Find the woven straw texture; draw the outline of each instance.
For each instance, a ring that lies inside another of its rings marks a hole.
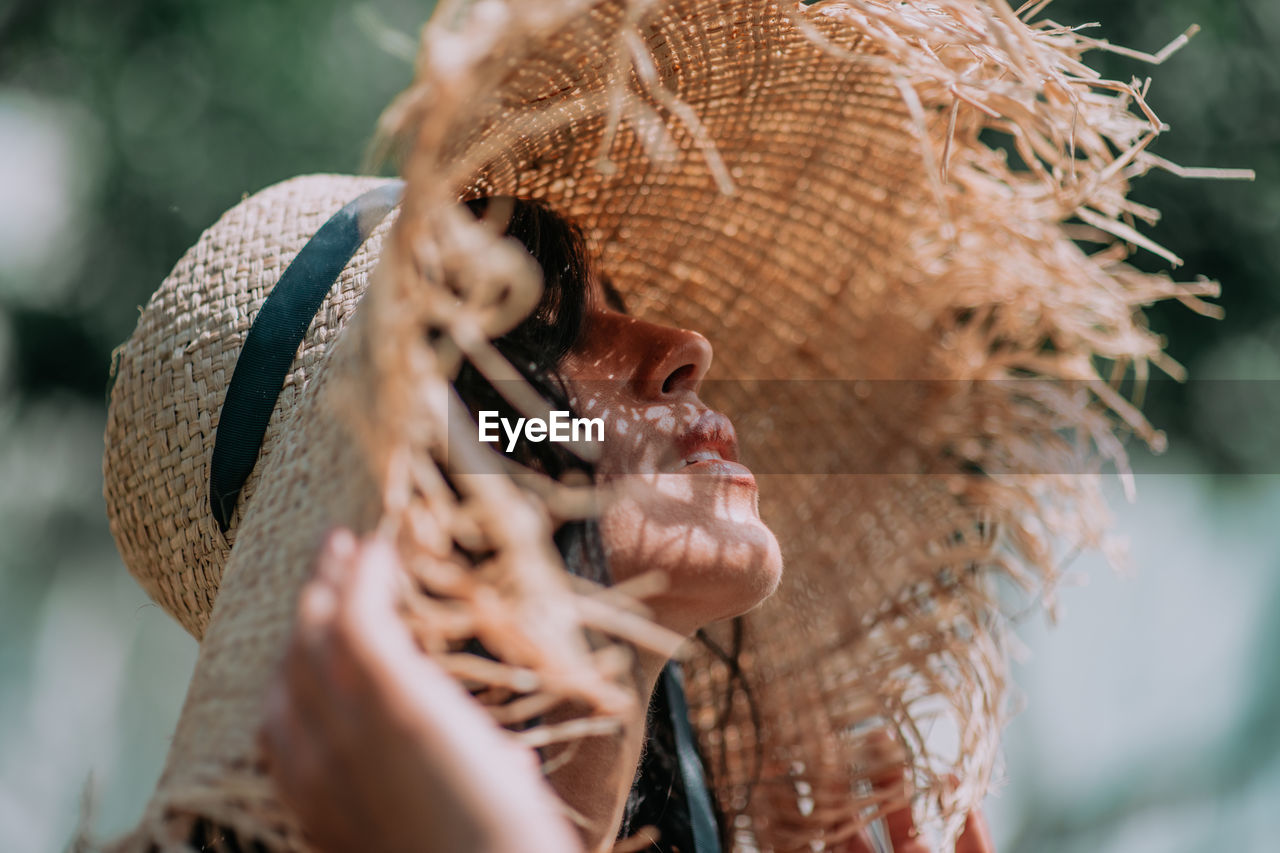
[[[590,492],[537,480],[458,475],[456,496],[439,475],[448,453],[472,472],[502,469],[465,441],[447,382],[464,353],[494,380],[513,375],[487,342],[517,322],[536,300],[536,276],[522,255],[456,208],[459,197],[498,193],[541,199],[581,224],[634,313],[707,333],[718,353],[708,399],[736,419],[746,463],[761,470],[762,514],[781,540],[788,566],[780,591],[739,625],[712,630],[738,667],[693,647],[686,668],[693,714],[736,850],[810,850],[848,838],[883,808],[908,797],[942,842],[989,789],[1006,708],[1005,625],[992,588],[1003,577],[1035,598],[1050,590],[1065,553],[1108,545],[1097,471],[1104,459],[1124,468],[1119,432],[1160,439],[1109,380],[1152,365],[1176,372],[1142,322],[1141,305],[1174,296],[1194,307],[1217,286],[1141,274],[1123,262],[1134,245],[1155,250],[1131,225],[1155,214],[1126,200],[1129,180],[1161,162],[1144,153],[1162,127],[1130,86],[1099,79],[1080,59],[1094,42],[999,0],[821,3],[803,8],[734,0],[488,3],[441,3],[424,37],[415,84],[385,115],[409,188],[395,227],[384,225],[348,268],[301,348],[228,542],[215,528],[204,492],[218,408],[243,335],[269,287],[312,230],[369,181],[331,177],[297,179],[259,193],[228,213],[177,266],[120,352],[107,437],[106,490],[114,530],[130,570],[202,643],[197,670],[160,789],[126,850],[156,838],[178,843],[190,819],[202,814],[276,849],[307,849],[258,767],[253,737],[318,537],[338,522],[395,539],[414,583],[407,617],[424,646],[476,690],[527,699],[496,713],[514,726],[569,698],[587,709],[579,719],[512,735],[540,744],[606,728],[634,713],[635,700],[621,684],[625,644],[674,648],[623,596],[569,584],[547,537],[555,521],[591,510]],[[887,803],[868,787],[871,733],[887,728],[902,745],[908,785]],[[475,636],[502,661],[491,667],[455,650]],[[440,567],[458,545],[488,556],[477,566]],[[983,131],[1004,133],[1022,162],[986,145]],[[352,312],[379,253],[383,261],[357,312]]]
[[[383,180],[342,178],[286,182],[259,193],[226,213],[177,264],[143,312],[136,332],[114,354],[112,395],[107,432],[104,488],[112,529],[124,561],[148,594],[197,638],[204,636],[224,567],[239,526],[233,524],[225,538],[214,521],[208,505],[208,465],[226,387],[253,318],[284,269],[320,225],[352,198]],[[261,460],[271,459],[284,433],[281,426],[295,408],[301,391],[323,360],[334,334],[347,322],[366,286],[384,235],[395,217],[388,217],[343,271],[304,341],[285,383],[265,438]],[[265,465],[259,465],[245,486],[239,509],[251,504]]]

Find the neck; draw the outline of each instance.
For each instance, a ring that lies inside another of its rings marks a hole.
[[[637,695],[642,700],[636,717],[626,722],[619,734],[581,738],[563,746],[548,751],[548,761],[564,761],[548,777],[548,781],[564,800],[585,819],[584,840],[586,848],[592,852],[611,849],[620,824],[628,793],[633,782],[644,744],[646,711],[658,678],[667,659],[662,656],[641,652],[634,674]],[[546,716],[549,723],[581,714],[582,708],[567,707]]]

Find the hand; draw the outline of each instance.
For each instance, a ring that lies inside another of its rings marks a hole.
[[[892,853],[932,853],[931,849],[918,834],[910,808],[905,808],[885,816]],[[954,853],[994,853],[995,849],[983,814],[979,811],[967,815],[964,828],[954,848]],[[853,838],[840,849],[842,853],[875,853],[876,849],[867,835],[863,833]]]
[[[934,853],[919,834],[910,807],[906,806],[885,816],[884,821],[893,853]],[[954,853],[994,853],[994,847],[985,818],[980,810],[968,814],[961,834],[954,847]],[[900,790],[904,782],[906,768],[895,764],[894,769],[871,781],[875,789],[885,791]],[[876,848],[865,830],[851,839],[840,849],[840,853],[875,853]],[[878,749],[887,756],[892,750],[892,743],[886,735]]]
[[[278,791],[315,845],[328,853],[398,853],[412,851],[577,851],[582,845],[542,774],[534,753],[508,739],[474,699],[418,649],[396,612],[396,583],[401,564],[393,548],[376,540],[358,542],[350,532],[332,533],[321,550],[316,575],[301,593],[296,624],[279,679],[272,687],[260,741]]]

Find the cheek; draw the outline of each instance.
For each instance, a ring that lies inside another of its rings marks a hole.
[[[594,462],[597,481],[604,483],[635,468],[632,459],[640,445],[634,418],[614,389],[607,383],[570,382],[570,406],[575,417],[603,420],[603,437],[593,428],[587,432],[597,455]]]
[[[598,445],[599,454],[596,464],[596,473],[599,483],[609,483],[656,470],[662,446],[644,416],[644,412],[619,400],[597,401],[588,417],[602,417],[604,421],[604,441]]]

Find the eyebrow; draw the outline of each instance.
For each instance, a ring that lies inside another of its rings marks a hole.
[[[602,274],[599,278],[606,305],[614,310],[624,314],[628,313],[624,299],[621,293],[616,287],[608,276]]]

